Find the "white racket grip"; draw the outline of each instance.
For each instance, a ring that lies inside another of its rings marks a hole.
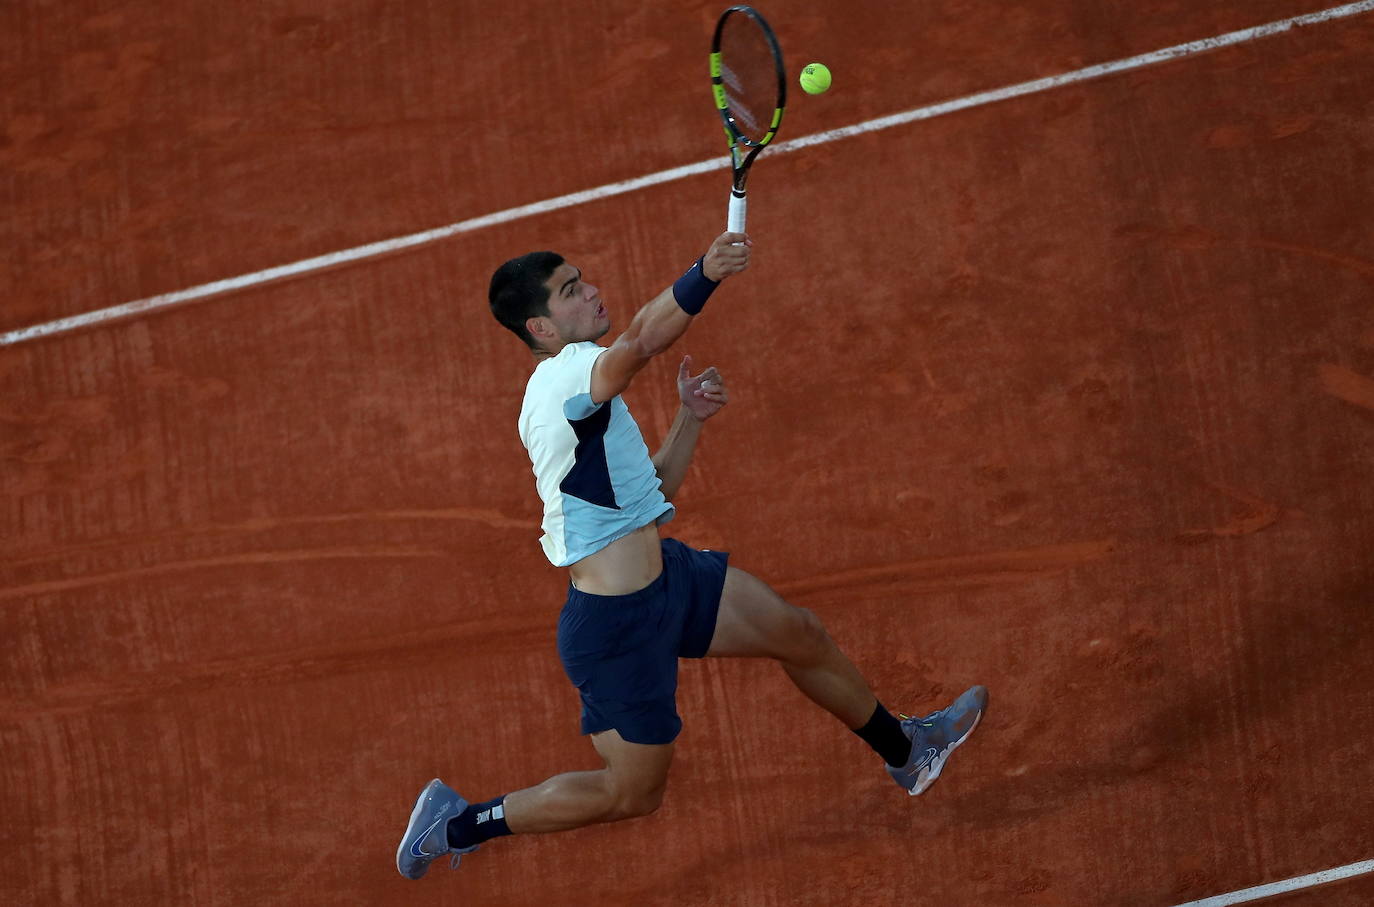
[[[745,232],[747,201],[746,197],[741,194],[737,195],[732,191],[729,203],[727,222],[727,231],[739,233]]]

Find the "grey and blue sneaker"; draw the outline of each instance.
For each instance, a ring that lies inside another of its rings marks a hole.
[[[912,751],[906,765],[900,768],[887,766],[888,772],[899,785],[906,789],[909,795],[919,795],[938,778],[950,754],[969,737],[979,722],[987,703],[987,691],[982,685],[976,685],[963,693],[949,707],[920,718],[904,718],[901,722],[903,731],[912,741]]]
[[[447,821],[461,814],[469,803],[436,777],[422,790],[416,802],[404,835],[397,850],[396,865],[400,874],[409,879],[417,880],[424,876],[432,860],[452,852],[451,867],[456,870],[462,855],[478,850],[477,845],[459,850],[451,849],[447,836]]]

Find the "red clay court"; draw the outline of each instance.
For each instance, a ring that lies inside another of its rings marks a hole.
[[[781,143],[1067,73],[1064,84],[762,155],[750,179],[754,267],[720,292],[676,351],[721,368],[733,401],[705,432],[669,532],[693,546],[718,548],[821,618],[893,710],[933,709],[975,681],[992,691],[987,719],[927,795],[905,798],[860,740],[803,700],[772,664],[684,663],[679,701],[684,723],[666,805],[651,818],[556,836],[505,839],[414,884],[398,877],[392,856],[417,790],[437,774],[470,798],[488,798],[570,769],[599,767],[553,645],[566,578],[539,551],[539,502],[515,426],[529,358],[486,312],[485,284],[497,263],[531,249],[557,248],[599,285],[618,327],[723,230],[729,174],[713,170],[556,206],[550,200],[726,156],[707,84],[706,47],[722,3],[371,3],[153,4],[23,1],[0,8],[0,300],[0,807],[0,902],[39,905],[1173,905],[1374,860],[1374,6],[1096,76],[1085,69],[1329,9],[1321,0],[764,3],[793,75],[810,59],[830,65],[834,89],[790,98]],[[672,354],[639,379],[627,399],[654,448],[675,408]],[[1265,900],[1307,907],[1374,903],[1374,874]],[[266,270],[458,223],[449,235],[272,279]],[[27,329],[152,299],[140,312],[35,334]],[[165,306],[166,295],[244,275],[244,286]],[[471,221],[530,204],[523,216]]]

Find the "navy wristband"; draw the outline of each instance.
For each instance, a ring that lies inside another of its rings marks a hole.
[[[688,314],[694,316],[699,313],[719,282],[706,278],[703,272],[704,256],[693,263],[686,273],[675,282],[672,288],[674,298],[680,308]]]

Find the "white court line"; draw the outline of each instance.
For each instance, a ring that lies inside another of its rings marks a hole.
[[[1323,884],[1374,871],[1374,859],[1311,874],[1215,896],[1178,905],[1176,907],[1220,907],[1252,901],[1304,888]]]
[[[509,209],[422,232],[376,242],[259,271],[0,334],[0,346],[11,345],[227,293],[237,290],[386,254],[499,224],[598,200],[728,167],[727,159],[723,155],[713,159]],[[1374,9],[1374,0],[1361,1],[1252,27],[1058,75],[1012,85],[804,137],[770,146],[770,156],[931,118],[966,109],[1265,38],[1297,27],[1341,19]]]

